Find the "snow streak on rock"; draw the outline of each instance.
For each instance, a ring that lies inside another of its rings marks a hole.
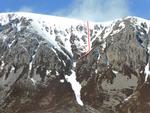
[[[149,76],[150,76],[149,63],[149,61],[145,67],[145,69],[144,73],[146,74],[145,77],[145,82],[147,82]],[[147,47],[148,52],[147,50],[148,54],[150,54],[150,47]]]
[[[80,83],[76,80],[76,75],[75,71],[71,70],[72,72],[72,74],[70,76],[66,75],[65,78],[67,81],[68,82],[71,84],[73,90],[76,97],[76,101],[77,101],[79,105],[83,106],[84,105],[81,99],[81,93],[80,95],[81,88],[82,88]]]
[[[147,63],[147,65],[145,67],[145,75],[146,73],[145,77],[145,81],[146,83],[149,76],[150,76],[149,63]]]

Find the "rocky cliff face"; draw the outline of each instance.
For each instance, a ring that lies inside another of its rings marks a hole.
[[[77,66],[77,79],[81,82],[82,86],[82,99],[85,103],[90,105],[97,109],[103,113],[113,113],[111,112],[118,113],[149,113],[149,104],[150,100],[149,100],[147,95],[150,95],[149,80],[150,79],[144,80],[145,76],[145,66],[149,64],[149,52],[148,48],[149,42],[149,35],[146,30],[144,26],[134,26],[129,17],[128,19],[124,20],[125,26],[120,32],[113,34],[114,31],[107,36],[104,42],[101,42],[97,40],[93,44],[93,48],[91,52],[86,56],[79,60]],[[120,22],[118,22],[112,29],[115,30],[117,26]],[[98,52],[100,58],[96,57],[96,52]],[[101,45],[105,42],[105,48]],[[149,71],[149,66],[148,69]]]
[[[149,94],[150,96],[149,73],[150,75],[149,66],[149,43],[150,31],[149,32],[150,21],[134,17],[130,17],[106,23],[100,23],[90,22],[91,50],[89,53],[85,54],[87,47],[87,30],[86,25],[82,21],[49,16],[25,13],[8,13],[6,14],[0,14],[0,112],[5,113],[149,113],[150,109],[150,101]]]

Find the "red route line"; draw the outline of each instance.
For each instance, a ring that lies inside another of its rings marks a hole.
[[[88,55],[89,52],[90,54],[91,48],[90,39],[90,35],[89,22],[87,20],[87,27],[86,25],[87,29],[87,34],[88,40],[87,44],[88,42],[88,47],[86,52],[83,56],[82,54],[79,59],[80,59]]]
[[[87,20],[87,30],[88,42],[88,47],[87,54],[89,52],[91,48],[90,41],[90,33],[89,26],[89,22]]]

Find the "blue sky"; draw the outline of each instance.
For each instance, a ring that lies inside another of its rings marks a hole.
[[[101,21],[110,20],[130,15],[135,16],[141,17],[150,20],[150,0],[0,0],[0,12],[4,12],[21,11],[33,12],[37,13],[41,13],[51,15],[65,16],[70,17],[83,19],[90,20]]]

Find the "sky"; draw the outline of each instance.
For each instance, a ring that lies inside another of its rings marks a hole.
[[[76,18],[85,20],[100,21],[107,21],[115,19],[120,18],[127,16],[136,16],[144,18],[150,20],[150,0],[0,0],[0,13],[5,12],[27,12],[40,13],[49,15],[53,15],[67,17]]]

